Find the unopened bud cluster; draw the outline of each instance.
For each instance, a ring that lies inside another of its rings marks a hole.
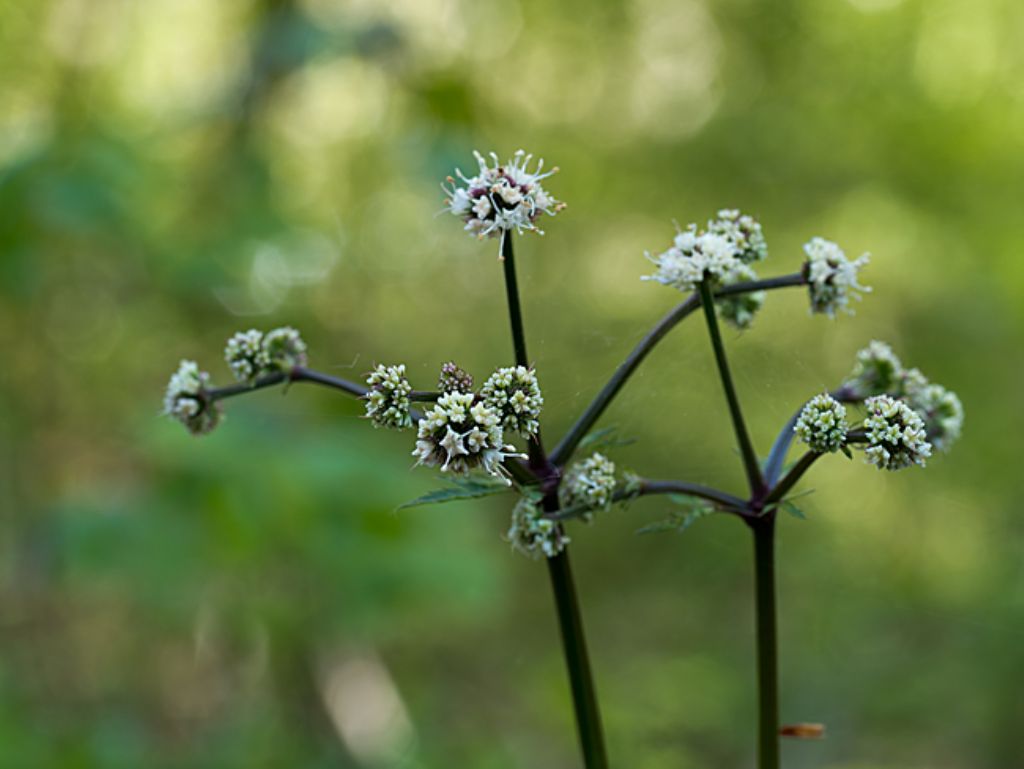
[[[365,396],[366,404],[365,410],[375,427],[383,427],[395,429],[404,429],[412,426],[410,395],[412,388],[406,376],[406,369],[404,364],[393,366],[378,365],[367,379],[368,390]]]
[[[176,372],[171,376],[166,389],[164,400],[164,414],[173,418],[182,423],[191,434],[200,435],[208,433],[218,425],[222,415],[219,405],[206,396],[206,392],[210,386],[210,377],[208,373],[201,370],[196,362],[182,359]]]
[[[846,441],[848,430],[845,407],[829,394],[819,394],[810,400],[802,410],[796,423],[794,429],[798,437],[814,451],[822,454],[836,452],[842,449]]]
[[[473,377],[460,367],[453,362],[448,362],[442,365],[441,371],[439,376],[438,387],[442,393],[455,392],[472,392],[474,388],[474,382]]]
[[[286,372],[297,366],[305,366],[307,361],[307,348],[298,331],[290,327],[280,327],[265,333],[255,329],[237,333],[228,339],[225,349],[225,359],[235,378],[244,382],[252,382],[260,375],[282,371]]]
[[[868,415],[864,422],[867,445],[865,452],[868,461],[884,470],[898,470],[914,465],[925,466],[927,458],[931,455],[931,446],[927,439],[924,422],[920,416],[904,402],[887,395],[869,397],[865,402]]]
[[[533,559],[544,557],[552,558],[562,552],[570,541],[569,537],[565,535],[563,528],[558,522],[544,516],[542,510],[535,500],[523,496],[513,509],[511,524],[507,534],[507,538],[515,550]]]
[[[594,453],[589,457],[573,465],[567,473],[560,487],[561,504],[565,507],[582,505],[592,510],[606,510],[611,506],[613,493],[616,485],[615,464],[601,453]]]
[[[478,152],[473,152],[479,166],[477,175],[467,177],[460,170],[456,170],[457,179],[449,176],[442,188],[448,196],[445,201],[446,210],[465,221],[465,230],[479,237],[497,237],[513,230],[517,232],[532,231],[543,234],[536,224],[543,214],[555,216],[565,205],[551,197],[539,182],[557,172],[557,168],[544,172],[542,158],[533,171],[529,170],[533,156],[519,149],[507,163],[502,164],[495,153],[490,153],[491,164]]]

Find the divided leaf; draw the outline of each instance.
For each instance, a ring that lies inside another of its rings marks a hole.
[[[449,486],[429,492],[424,495],[399,506],[398,510],[414,507],[490,496],[511,490],[505,483],[496,479],[482,478],[458,478],[451,481]]]

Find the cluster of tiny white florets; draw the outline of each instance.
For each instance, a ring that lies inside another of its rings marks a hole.
[[[723,296],[716,299],[716,305],[722,318],[735,327],[742,330],[749,329],[757,313],[762,308],[767,293],[761,290]],[[722,282],[723,287],[736,283],[757,280],[756,272],[747,264],[738,262],[735,267],[726,275]]]
[[[768,255],[767,243],[764,237],[760,223],[750,216],[746,215],[735,209],[723,209],[718,212],[716,219],[709,221],[708,226],[709,232],[727,237],[736,245],[738,252],[737,257],[746,264],[766,259]]]
[[[704,279],[716,284],[721,283],[742,263],[739,259],[740,251],[735,242],[726,236],[710,232],[701,232],[692,224],[686,229],[676,234],[671,248],[655,256],[645,254],[658,268],[653,275],[643,276],[641,280],[651,280],[684,291],[693,291]]]
[[[412,426],[410,395],[412,388],[406,376],[406,368],[404,364],[392,366],[378,365],[369,375],[366,381],[368,389],[364,397],[366,416],[370,418],[375,427],[383,427],[397,429],[404,429]]]
[[[262,332],[256,329],[251,329],[243,332],[238,332],[228,339],[225,349],[225,359],[235,378],[244,382],[250,382],[255,379],[261,370],[260,360],[262,344],[264,336]]]
[[[208,434],[220,421],[221,413],[219,405],[208,398],[206,394],[210,381],[209,373],[201,371],[196,361],[182,360],[176,372],[170,377],[166,390],[164,401],[164,413],[180,422],[194,435]]]
[[[265,335],[262,342],[259,358],[260,369],[268,372],[279,371],[288,371],[297,366],[305,366],[307,362],[307,348],[298,331],[291,327],[280,327],[272,330]]]
[[[570,540],[559,523],[544,516],[538,504],[534,501],[524,497],[514,506],[510,527],[506,535],[514,549],[527,556],[536,559],[544,556],[549,558],[557,555],[563,551]]]
[[[441,371],[439,376],[438,387],[442,393],[455,392],[459,392],[468,393],[473,391],[474,383],[473,377],[459,366],[453,362],[448,362],[442,365]]]
[[[857,353],[854,369],[843,384],[844,390],[853,398],[860,399],[875,395],[888,394],[902,399],[924,420],[927,439],[935,449],[946,452],[961,435],[965,411],[957,394],[939,384],[931,382],[916,368],[906,369],[887,343],[875,340]]]
[[[845,444],[848,431],[845,407],[829,394],[825,393],[816,396],[809,401],[802,410],[794,428],[798,437],[814,451],[822,454],[839,451]]]
[[[924,422],[928,439],[936,449],[946,452],[961,435],[964,416],[962,403],[956,394],[939,384],[930,382],[916,368],[905,371],[902,380],[902,395],[913,410],[919,414]]]
[[[413,453],[420,465],[439,467],[444,472],[464,475],[477,467],[496,477],[508,481],[502,462],[507,457],[522,457],[513,446],[505,445],[500,416],[497,411],[481,402],[471,393],[444,393],[419,422],[417,443]]]
[[[486,381],[480,391],[480,396],[484,405],[493,410],[499,415],[502,427],[526,437],[534,436],[540,427],[538,419],[544,402],[534,370],[523,366],[499,368]]]
[[[567,473],[559,489],[562,506],[584,505],[593,510],[607,510],[611,505],[613,492],[616,485],[615,464],[601,453],[595,453],[588,458],[573,465]]]
[[[926,460],[931,454],[932,446],[927,440],[925,424],[920,415],[904,402],[886,395],[878,395],[864,401],[868,414],[864,422],[867,445],[865,452],[868,461],[881,469],[898,470],[914,465],[925,466]]]
[[[442,188],[448,196],[446,200],[446,210],[465,221],[465,230],[479,237],[496,237],[513,230],[517,232],[532,231],[544,234],[535,224],[543,214],[556,215],[565,205],[549,195],[539,182],[557,172],[557,167],[544,173],[542,158],[533,171],[528,170],[533,156],[519,149],[506,164],[501,164],[497,155],[489,153],[493,166],[478,152],[473,152],[480,168],[475,176],[467,177],[460,170],[456,170],[457,179],[449,176]]]
[[[824,314],[834,318],[838,309],[852,313],[848,306],[850,297],[860,300],[860,292],[869,292],[871,288],[860,285],[858,281],[858,271],[870,261],[867,253],[850,262],[840,247],[836,244],[823,238],[816,237],[803,246],[808,259],[804,266],[804,275],[808,282],[810,292],[811,312]]]
[[[896,392],[903,369],[902,364],[889,345],[884,342],[874,340],[857,353],[853,370],[850,375],[844,382],[843,386],[856,398],[864,398],[869,396]]]

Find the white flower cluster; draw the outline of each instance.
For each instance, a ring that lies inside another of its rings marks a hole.
[[[718,212],[717,218],[708,222],[708,231],[714,234],[721,235],[731,240],[737,247],[739,259],[748,264],[766,259],[768,255],[767,244],[763,234],[761,225],[753,217],[746,215],[735,209],[723,209]]]
[[[268,372],[277,371],[288,371],[297,366],[305,366],[307,362],[307,348],[298,331],[291,327],[280,327],[272,330],[265,335],[262,343],[259,361],[261,368]]]
[[[931,382],[916,368],[906,369],[887,343],[875,340],[858,352],[853,370],[843,384],[843,388],[856,400],[875,395],[886,394],[901,398],[924,420],[927,438],[935,449],[946,452],[961,435],[964,417],[964,411],[961,401],[956,394],[939,384]]]
[[[564,507],[579,505],[585,505],[593,510],[607,510],[611,505],[613,492],[616,485],[615,464],[601,453],[595,453],[588,458],[573,465],[567,473],[559,489],[561,502]],[[589,519],[589,515],[584,517]]]
[[[904,372],[902,393],[910,407],[921,416],[924,422],[928,439],[936,449],[946,452],[961,435],[964,416],[964,410],[958,395],[939,384],[930,382],[915,368]]]
[[[814,451],[822,454],[835,452],[841,450],[845,444],[848,431],[845,407],[829,394],[824,393],[815,396],[805,405],[795,425],[794,430],[798,437]]]
[[[305,344],[296,330],[290,327],[280,327],[272,330],[266,334],[256,329],[236,333],[227,340],[224,354],[226,362],[238,381],[252,382],[257,376],[278,371],[288,371],[294,367],[305,365],[307,361]]]
[[[451,392],[442,395],[419,423],[416,447],[413,452],[418,465],[438,467],[444,472],[464,474],[478,468],[509,483],[502,461],[507,457],[524,457],[512,446],[504,444],[504,436],[499,413],[476,399],[472,393]]]
[[[724,209],[718,212],[718,217],[708,222],[706,229],[700,230],[696,224],[691,224],[684,230],[678,232],[671,247],[658,255],[644,254],[658,267],[654,274],[643,276],[642,280],[654,281],[687,292],[694,290],[702,280],[709,280],[714,287],[727,286],[742,282],[757,280],[757,275],[750,264],[768,257],[767,245],[760,224],[751,217],[733,209]],[[722,297],[715,301],[722,318],[739,329],[749,328],[757,312],[764,304],[765,292],[759,291]]]
[[[250,382],[256,378],[262,368],[260,362],[262,344],[264,336],[262,332],[256,329],[236,333],[227,340],[224,355],[228,366],[237,380],[245,382]]]
[[[473,152],[479,167],[478,174],[469,178],[457,169],[458,180],[449,176],[442,188],[448,196],[445,209],[465,221],[465,230],[480,237],[496,237],[513,230],[517,232],[532,231],[543,234],[536,224],[542,214],[555,215],[566,206],[549,195],[539,182],[557,172],[557,167],[543,173],[543,159],[539,160],[535,171],[528,170],[533,156],[519,149],[509,162],[503,165],[495,153],[490,153],[493,166],[478,152]]]
[[[523,366],[499,368],[486,381],[480,391],[480,396],[484,405],[498,413],[503,428],[527,437],[535,435],[539,429],[538,419],[544,402],[534,370]]]
[[[926,437],[925,423],[919,415],[903,401],[885,395],[870,397],[865,403],[868,413],[864,423],[867,445],[865,452],[868,461],[881,469],[898,470],[914,465],[925,466],[926,460],[931,454],[932,448]]]
[[[375,427],[383,427],[395,429],[404,429],[412,426],[410,395],[412,388],[406,376],[406,368],[404,364],[393,366],[378,365],[369,375],[366,381],[368,390],[364,397],[366,415],[372,422]]]
[[[874,340],[857,353],[853,370],[848,378],[843,382],[843,387],[855,397],[861,399],[869,396],[896,392],[903,369],[902,363],[886,342]]]
[[[178,420],[194,435],[206,434],[213,430],[221,420],[221,411],[219,405],[208,398],[205,393],[211,383],[209,374],[201,370],[196,362],[188,360],[182,360],[176,372],[170,377],[164,399],[164,414]]]
[[[465,393],[472,392],[474,387],[474,381],[472,376],[453,362],[448,362],[442,365],[441,371],[439,376],[438,387],[442,393],[455,392],[461,392]]]
[[[545,517],[536,502],[524,497],[515,506],[507,536],[514,549],[527,556],[538,560],[542,555],[550,558],[562,552],[571,539],[565,534],[562,526],[557,522]]]
[[[858,281],[858,271],[869,262],[869,257],[866,253],[853,261],[849,260],[838,245],[823,238],[816,237],[803,246],[807,257],[804,267],[804,275],[809,285],[811,313],[822,313],[834,318],[838,309],[853,314],[848,305],[851,296],[859,300],[862,296],[857,292],[870,292],[870,288],[860,285]]]

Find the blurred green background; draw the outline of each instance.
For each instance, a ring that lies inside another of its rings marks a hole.
[[[471,149],[538,152],[563,169],[547,187],[570,208],[517,248],[529,340],[547,399],[544,432],[553,443],[651,323],[680,298],[674,291],[637,280],[680,223],[705,220],[720,207],[737,206],[761,219],[772,251],[763,276],[797,270],[801,244],[817,233],[874,258],[864,278],[875,289],[849,318],[808,317],[803,291],[773,292],[752,331],[726,336],[742,397],[761,452],[798,403],[846,375],[855,351],[875,337],[890,341],[905,361],[960,393],[968,413],[963,441],[925,470],[888,475],[841,459],[820,463],[806,483],[808,521],[782,520],[779,560],[784,721],[824,721],[828,739],[785,745],[787,767],[1005,769],[1024,766],[1024,524],[1019,467],[1024,329],[1024,11],[1017,0],[572,0],[65,0],[0,3],[0,540],[0,767],[304,767],[552,769],[579,765],[546,570],[503,543],[511,497],[397,512],[397,505],[438,485],[430,470],[410,471],[410,436],[371,430],[354,401],[304,385],[230,401],[228,422],[204,440],[159,417],[163,385],[181,357],[195,358],[224,384],[223,341],[234,329],[292,324],[303,330],[315,368],[356,379],[375,362],[407,361],[416,387],[432,387],[440,363],[453,358],[479,376],[512,358],[495,242],[476,243],[441,208],[439,181],[457,165],[472,168]],[[650,498],[570,533],[613,764],[626,769],[752,766],[754,673],[749,535],[734,520],[709,518],[682,535],[633,536],[672,505]],[[692,318],[659,346],[604,419],[639,441],[611,453],[621,467],[740,489],[743,481],[704,329]]]

